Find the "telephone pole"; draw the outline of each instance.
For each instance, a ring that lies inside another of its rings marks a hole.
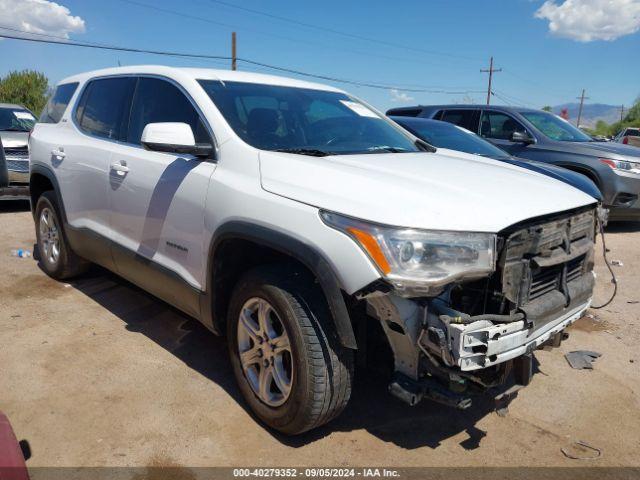
[[[585,89],[583,89],[580,97],[575,97],[580,100],[580,104],[577,121],[576,125],[579,129],[582,114],[584,101],[585,99],[589,99],[589,97],[585,97]]]
[[[493,66],[493,57],[490,57],[490,64],[489,69],[481,69],[480,72],[483,73],[489,73],[488,87],[487,96],[487,105],[491,104],[490,103],[491,96],[492,90],[492,77],[494,72],[500,72],[502,71],[501,67],[500,69],[494,69]]]
[[[234,71],[238,70],[237,69],[237,54],[236,35],[236,31],[232,32],[232,56],[231,69]]]
[[[624,116],[624,105],[621,105],[620,110],[620,122],[623,122]]]

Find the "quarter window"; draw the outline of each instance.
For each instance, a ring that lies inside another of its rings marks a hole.
[[[124,140],[126,125],[133,88],[135,84],[135,78],[128,77],[113,78],[92,80],[85,90],[76,111],[76,119],[81,129],[91,134],[101,137],[114,140]]]
[[[129,123],[129,129],[127,137],[127,143],[140,144],[142,133],[146,125],[150,123],[167,122],[178,122],[188,124],[193,131],[196,143],[212,143],[211,139],[198,112],[182,91],[169,82],[161,79],[141,77],[138,82],[133,101]]]
[[[481,135],[486,138],[507,140],[511,140],[513,133],[518,132],[526,133],[526,129],[518,122],[510,116],[499,112],[483,112],[481,123]]]
[[[44,108],[39,119],[39,122],[44,123],[58,123],[61,119],[70,101],[78,86],[77,82],[64,84],[58,86]]]

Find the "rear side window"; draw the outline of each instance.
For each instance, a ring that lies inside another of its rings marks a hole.
[[[627,136],[640,137],[640,130],[635,130],[629,129],[625,132],[625,136]]]
[[[438,120],[440,120],[457,125],[475,133],[477,132],[478,114],[477,110],[456,109],[454,110],[445,110],[440,112]]]
[[[170,82],[161,79],[141,77],[138,82],[133,101],[129,123],[127,143],[140,144],[142,133],[146,125],[150,123],[167,122],[177,122],[189,124],[194,134],[196,143],[212,143],[211,139],[198,112],[190,101],[182,91]]]
[[[128,77],[111,78],[92,80],[87,86],[78,105],[76,112],[76,120],[81,129],[90,134],[113,140],[124,140],[131,99],[136,78]]]
[[[78,86],[77,82],[60,85],[56,87],[54,94],[50,98],[43,110],[39,119],[39,122],[44,123],[58,123],[61,119],[70,101]]]

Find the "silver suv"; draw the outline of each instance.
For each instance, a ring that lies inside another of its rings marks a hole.
[[[487,158],[436,149],[408,133],[366,103],[336,88],[291,79],[241,72],[147,66],[110,69],[65,78],[56,89],[55,115],[44,116],[31,133],[31,199],[42,269],[58,280],[81,274],[92,261],[119,274],[200,321],[215,333],[227,335],[232,367],[242,394],[256,415],[269,426],[288,434],[298,434],[331,420],[345,408],[351,394],[355,355],[379,358],[387,352],[394,367],[390,392],[413,406],[424,396],[458,408],[468,408],[474,395],[505,383],[513,370],[520,385],[531,378],[532,350],[547,342],[559,342],[566,327],[579,318],[591,303],[596,207],[594,198],[553,178]]]
[[[0,199],[28,199],[29,167],[28,136],[34,125],[36,120],[33,114],[27,109],[19,105],[0,103]]]

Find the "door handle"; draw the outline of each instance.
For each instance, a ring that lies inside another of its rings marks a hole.
[[[55,157],[60,159],[64,159],[66,156],[66,155],[63,148],[61,146],[60,148],[52,150],[51,153],[51,155]]]
[[[120,162],[116,162],[110,165],[111,170],[115,172],[115,173],[120,176],[124,176],[131,170],[126,166],[126,162],[122,161]]]

